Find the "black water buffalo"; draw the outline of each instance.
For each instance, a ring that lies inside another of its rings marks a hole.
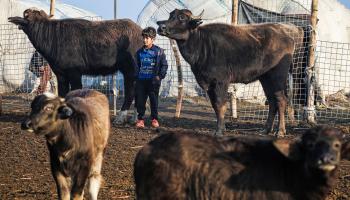
[[[273,140],[265,138],[249,137],[216,137],[200,134],[196,135],[186,132],[164,134],[144,146],[137,154],[134,165],[134,174],[137,199],[142,200],[182,200],[191,199],[212,200],[216,199],[229,200],[324,200],[335,183],[340,159],[350,159],[350,140],[345,140],[339,130],[327,127],[318,127],[309,130],[299,139],[290,140],[284,139],[277,139]]]
[[[102,75],[111,74],[119,70],[123,73],[124,77],[125,99],[121,109],[123,111],[129,109],[134,97],[134,86],[135,55],[137,50],[143,45],[142,38],[142,29],[135,23],[128,19],[101,21],[90,21],[82,19],[67,19],[59,20],[49,19],[49,16],[42,10],[26,9],[23,14],[23,17],[12,17],[8,18],[9,22],[16,24],[26,34],[33,45],[46,59],[49,63],[58,80],[58,90],[59,96],[64,97],[69,90],[69,85],[71,90],[82,88],[81,78],[83,74],[92,75]]]
[[[64,200],[76,199],[83,200],[84,188],[87,182],[88,184],[90,200],[96,200],[102,180],[101,171],[103,156],[109,135],[110,131],[109,105],[107,97],[103,94],[94,90],[89,90],[76,90],[68,93],[65,99],[50,94],[45,94],[35,97],[31,105],[31,112],[29,117],[22,124],[22,129],[40,135],[45,136],[50,155],[51,171],[57,187],[58,198]]]
[[[288,72],[292,62],[292,58],[296,43],[301,43],[303,38],[303,30],[293,25],[279,24],[267,24],[245,25],[232,26],[227,24],[220,24],[216,23],[199,26],[202,23],[201,16],[193,16],[191,11],[185,9],[181,10],[176,9],[171,12],[168,20],[157,22],[159,34],[175,40],[184,59],[189,63],[199,85],[207,92],[217,117],[217,127],[216,134],[221,135],[225,126],[224,121],[224,117],[226,109],[227,95],[227,91],[229,83],[249,83],[259,79],[269,102],[269,113],[266,125],[267,134],[272,132],[274,118],[278,109],[279,117],[279,126],[278,135],[284,136],[285,132],[285,119],[284,115],[287,104],[287,99],[285,94]]]

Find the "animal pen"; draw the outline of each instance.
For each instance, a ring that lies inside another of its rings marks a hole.
[[[303,28],[305,32],[302,44],[298,44],[288,80],[288,96],[290,105],[294,108],[294,118],[299,122],[306,120],[310,122],[314,120],[318,123],[344,123],[350,121],[350,44],[327,41],[315,40],[315,26],[317,11],[317,0],[287,1],[278,0],[270,1],[234,1],[218,1],[222,8],[223,12],[216,16],[211,16],[211,12],[205,10],[204,23],[220,22],[231,23],[231,19],[238,24],[273,22],[291,23]],[[33,95],[32,91],[35,77],[28,69],[31,58],[35,50],[25,34],[14,25],[10,24],[0,24],[0,73],[2,77],[0,81],[0,87],[2,94],[2,112],[16,112],[16,110],[27,110]],[[189,66],[182,57],[175,42],[157,35],[156,44],[165,49],[169,66],[167,77],[162,83],[161,94],[161,101],[178,102],[176,111],[173,115],[180,116],[181,101],[187,101],[186,105],[197,104],[207,108],[210,104],[205,92],[198,86]],[[259,82],[257,81],[246,85],[242,84],[232,84],[227,94],[232,110],[225,115],[234,119],[263,122],[266,120],[268,112],[265,96]],[[121,98],[123,98],[123,83],[121,74],[117,73],[114,75],[93,77],[89,76],[83,76],[83,87],[96,89],[104,93],[109,97],[111,108],[114,114],[120,107]],[[158,27],[155,23],[161,15],[167,14],[176,8],[187,8],[181,1],[152,1],[158,7],[153,13],[149,13],[149,20],[138,19],[142,27],[149,26]],[[296,13],[287,12],[288,8],[296,8]]]

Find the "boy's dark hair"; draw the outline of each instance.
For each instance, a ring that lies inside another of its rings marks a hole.
[[[142,30],[142,36],[145,37],[155,38],[156,36],[156,29],[152,27],[146,27],[146,28]]]

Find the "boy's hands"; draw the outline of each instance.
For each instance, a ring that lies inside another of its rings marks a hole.
[[[158,76],[154,76],[152,82],[152,84],[159,85],[161,81],[160,77]]]

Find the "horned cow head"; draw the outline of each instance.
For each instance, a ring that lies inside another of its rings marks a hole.
[[[37,8],[28,8],[30,9],[26,9],[23,13],[23,18],[21,17],[10,17],[9,16],[8,21],[17,25],[19,29],[25,29],[28,25],[31,22],[35,22],[39,21],[48,20],[50,17],[44,12],[46,11],[35,9]]]
[[[189,31],[196,29],[203,22],[202,20],[202,16],[204,12],[204,9],[198,16],[194,16],[190,10],[184,9],[180,10],[176,9],[175,10],[171,12],[168,20],[160,21],[157,22],[158,26],[159,24],[158,30],[158,34],[168,37],[172,39],[184,40],[188,38]]]
[[[61,98],[49,93],[42,94],[44,95],[39,95],[32,101],[31,106],[31,111],[29,117],[23,122],[21,126],[22,130],[27,130],[25,131],[33,132],[39,135],[44,135],[48,134],[59,126],[59,122],[66,119],[70,118],[74,113],[73,108],[66,104],[65,99]]]
[[[312,170],[317,169],[325,172],[329,172],[334,170],[338,166],[341,159],[345,159],[350,160],[350,139],[344,139],[343,134],[340,130],[324,126],[320,126],[315,128],[309,129],[299,140],[295,140],[279,139],[274,142],[274,146],[285,156],[289,159],[295,161],[302,161],[304,164],[306,169]]]

